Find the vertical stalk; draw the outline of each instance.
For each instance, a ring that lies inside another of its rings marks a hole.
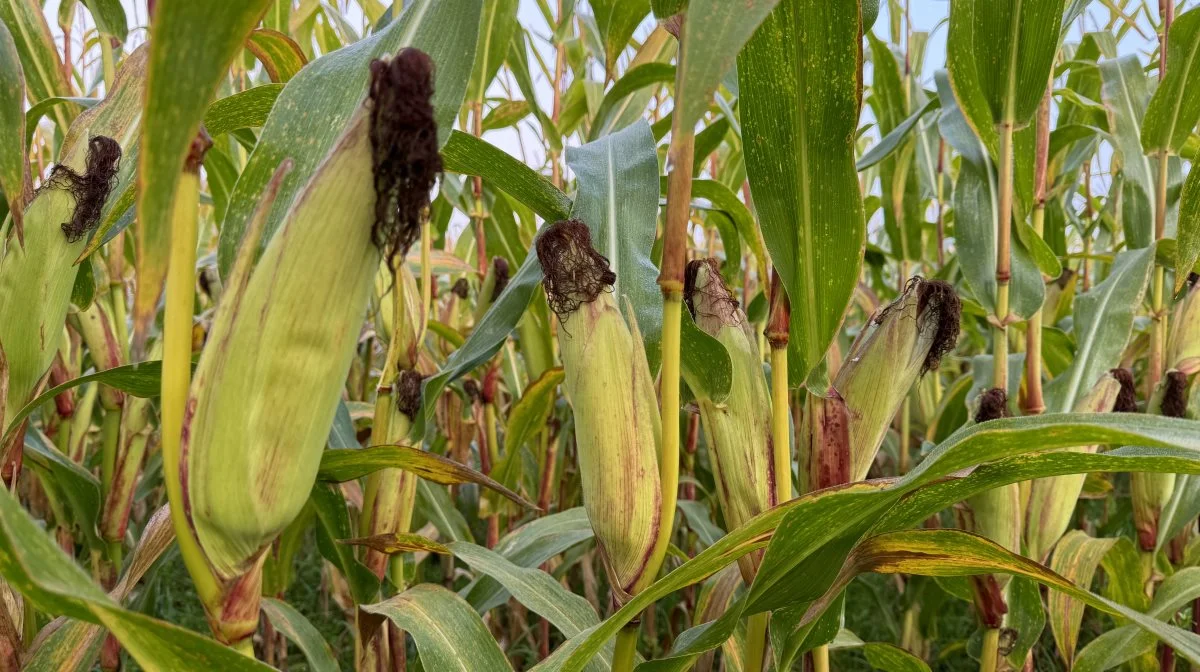
[[[936,173],[937,182],[936,186],[937,192],[937,218],[936,225],[937,247],[937,261],[939,269],[945,266],[944,245],[945,232],[944,219],[944,176],[945,140],[939,137],[939,143]]]
[[[770,285],[771,308],[765,333],[771,348],[771,382],[772,416],[771,424],[773,453],[774,497],[776,506],[792,499],[789,410],[788,347],[790,336],[790,303],[782,285],[778,272],[773,270]]]
[[[661,437],[660,461],[661,503],[658,535],[646,564],[646,568],[630,592],[636,594],[652,583],[660,570],[670,543],[678,493],[680,440],[678,411],[680,407],[680,331],[687,243],[686,234],[690,216],[691,184],[695,137],[694,128],[683,125],[681,114],[676,114],[673,121],[671,142],[668,153],[670,168],[661,270],[658,282],[664,298],[662,336],[662,354],[660,395]],[[612,670],[616,672],[628,672],[632,667],[639,625],[631,622],[618,635]],[[681,82],[677,74],[676,88],[677,96],[682,96]],[[682,26],[679,35],[681,50],[685,35]],[[684,70],[681,63],[677,71],[680,75]]]
[[[1032,214],[1032,227],[1039,238],[1043,236],[1046,198],[1049,142],[1050,85],[1048,85],[1037,112],[1036,121],[1034,180],[1034,208]],[[1026,394],[1023,410],[1026,415],[1040,415],[1045,409],[1042,387],[1042,337],[1043,305],[1029,319],[1026,331],[1026,355],[1025,362]]]
[[[993,387],[1007,389],[1008,373],[1007,368],[1008,352],[1007,329],[1009,306],[1009,284],[1011,276],[1010,238],[1012,213],[1013,145],[1014,124],[1010,113],[999,125],[1000,137],[999,195],[1000,199],[996,225],[997,245],[996,278],[997,283],[993,345]]]
[[[552,120],[556,128],[558,128],[562,107],[562,84],[566,62],[566,48],[563,41],[559,40],[555,46],[555,66],[554,79],[552,85],[553,92],[552,113]],[[551,142],[550,157],[552,176],[552,184],[561,189],[563,185],[562,169],[561,169],[559,153]],[[561,23],[564,16],[563,0],[558,0],[557,7],[557,21]],[[555,27],[551,26],[552,35],[556,33]]]
[[[193,143],[175,195],[173,207],[169,264],[165,292],[165,305],[163,323],[163,356],[161,390],[161,445],[164,479],[173,524],[181,555],[201,600],[206,606],[220,604],[220,588],[187,519],[183,497],[180,466],[182,425],[190,385],[193,312],[195,289],[194,275],[198,230],[199,168],[204,152],[211,143],[203,133]],[[249,646],[252,642],[248,637],[244,642]]]
[[[481,278],[486,274],[488,267],[484,222],[486,216],[482,192],[482,178],[477,175],[472,178],[474,202],[472,216],[476,241],[477,270]],[[478,138],[482,135],[483,88],[481,85],[477,100],[472,103],[473,130],[474,136]]]
[[[980,672],[993,672],[997,669],[999,637],[1000,631],[998,628],[989,628],[984,631],[981,653],[980,664]]]
[[[1164,371],[1164,355],[1167,333],[1167,319],[1170,297],[1165,296],[1164,287],[1165,268],[1156,263],[1151,289],[1152,319],[1151,349],[1146,379],[1146,398],[1151,397]],[[1157,164],[1158,168],[1155,199],[1154,241],[1159,241],[1164,237],[1167,204],[1168,154],[1165,148],[1157,152]],[[1161,83],[1166,74],[1167,62],[1168,35],[1174,16],[1174,0],[1159,0],[1159,12],[1161,20],[1161,31],[1158,36],[1160,49],[1158,78]]]
[[[761,612],[748,617],[746,636],[744,670],[748,672],[762,672],[766,656],[767,630],[769,622],[769,612]]]

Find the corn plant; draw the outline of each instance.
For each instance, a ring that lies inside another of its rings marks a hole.
[[[1192,0],[396,0],[0,0],[0,670],[639,670],[1171,670],[1200,665],[1200,175],[1200,7]]]

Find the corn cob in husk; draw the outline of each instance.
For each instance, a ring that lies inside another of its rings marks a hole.
[[[565,374],[563,388],[574,412],[574,423],[584,505],[602,552],[604,563],[617,602],[624,602],[646,570],[659,531],[661,498],[658,460],[661,424],[653,382],[635,319],[622,317],[610,290],[616,279],[605,258],[592,249],[588,227],[579,221],[561,221],[546,228],[537,241],[537,252],[545,277],[545,290],[551,309],[558,315],[560,351]]]
[[[1087,474],[1073,474],[1064,476],[1036,479],[1030,482],[1025,511],[1023,536],[1026,556],[1042,562],[1047,560],[1053,547],[1069,527]],[[1132,374],[1123,369],[1115,369],[1102,377],[1083,398],[1078,400],[1073,410],[1082,413],[1136,412]],[[1095,453],[1098,445],[1067,449],[1076,452]]]
[[[771,430],[771,400],[755,335],[750,323],[720,276],[716,259],[690,261],[685,274],[685,300],[699,328],[723,343],[731,358],[733,377],[728,400],[719,404],[703,395],[697,399],[709,454],[717,484],[718,497],[728,529],[735,530],[755,516],[775,505],[775,479]],[[752,581],[762,557],[762,551],[744,556],[739,561],[743,577],[748,584]]]
[[[381,259],[398,264],[417,233],[417,223],[437,174],[428,170],[438,159],[431,110],[427,107],[432,65],[426,54],[406,48],[389,63],[373,62],[370,98],[348,122],[346,130],[303,189],[250,275],[250,260],[257,241],[248,240],[230,278],[191,386],[184,420],[180,475],[189,523],[224,593],[224,605],[206,605],[222,639],[238,642],[256,628],[262,564],[268,545],[298,514],[308,499],[368,306],[368,294]],[[416,104],[423,84],[425,109]]]
[[[897,300],[888,306],[876,311],[848,351],[833,383],[832,391],[844,401],[848,412],[850,451],[850,482],[864,479],[893,419],[918,377],[938,367],[941,357],[953,350],[959,331],[961,303],[953,287],[944,282],[913,277]]]
[[[87,235],[99,222],[102,209],[115,183],[122,146],[128,147],[136,136],[140,117],[147,51],[145,47],[135,50],[123,63],[109,94],[99,104],[77,116],[65,136],[55,169],[24,210],[24,245],[13,238],[0,242],[5,247],[0,264],[0,339],[9,367],[8,393],[4,401],[3,417],[12,418],[31,397],[55,356],[59,343],[57,335],[65,324],[77,270],[74,263],[88,244]]]
[[[1200,278],[1195,274],[1191,274],[1188,288],[1183,299],[1177,303],[1169,323],[1170,331],[1165,352],[1165,362],[1167,367],[1182,370],[1193,371],[1200,370]]]

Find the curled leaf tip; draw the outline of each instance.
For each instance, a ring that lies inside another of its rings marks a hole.
[[[610,269],[608,259],[592,248],[590,229],[579,220],[563,220],[550,225],[537,240],[536,247],[538,258],[544,274],[544,285],[549,306],[563,322],[584,303],[590,303],[616,282],[616,274]]]
[[[1008,403],[1008,396],[1005,390],[998,388],[990,388],[980,395],[978,408],[973,421],[980,423],[1009,416]]]
[[[79,241],[99,224],[103,206],[116,183],[122,151],[118,143],[110,137],[97,135],[89,140],[85,163],[85,172],[81,174],[62,164],[56,165],[48,179],[39,190],[50,188],[59,188],[67,190],[75,200],[75,207],[71,221],[62,223],[61,228],[69,244]]]
[[[438,149],[437,126],[431,101],[433,93],[433,61],[427,54],[415,48],[405,48],[390,60],[376,59],[370,65],[370,136],[372,148],[374,184],[376,194],[375,219],[372,230],[373,240],[393,270],[419,234],[421,221],[428,211],[430,191],[443,167]]]
[[[1126,368],[1115,368],[1110,370],[1110,374],[1120,383],[1120,388],[1113,408],[1113,412],[1133,413],[1137,412],[1137,405],[1135,383],[1132,371]]]

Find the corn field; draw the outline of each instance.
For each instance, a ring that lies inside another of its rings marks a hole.
[[[0,670],[232,670],[546,672],[1200,670],[1200,170],[1200,2],[1169,0],[0,0]]]

